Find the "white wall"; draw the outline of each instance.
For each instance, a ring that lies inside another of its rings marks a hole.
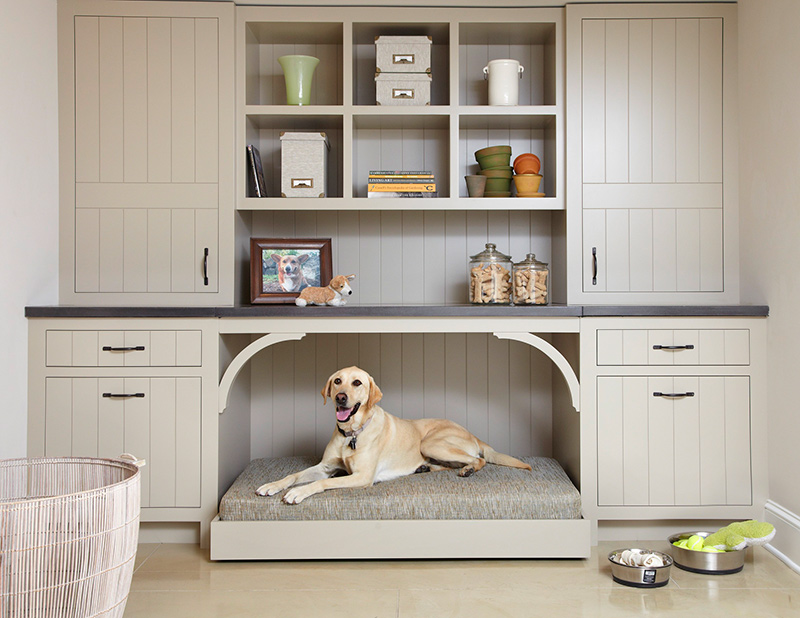
[[[57,242],[58,197],[57,174],[58,165],[56,0],[0,0],[0,158],[0,311],[0,425],[0,458],[26,456],[27,360],[27,326],[24,314],[25,305],[57,304]]]
[[[768,322],[770,473],[770,499],[796,514],[800,514],[800,412],[797,408],[798,373],[800,369],[800,211],[800,82],[797,71],[797,61],[800,56],[800,39],[797,35],[797,25],[800,21],[800,3],[795,0],[739,0],[740,122],[740,173],[742,302],[767,303],[771,308]]]

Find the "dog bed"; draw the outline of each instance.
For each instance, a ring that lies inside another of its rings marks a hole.
[[[220,504],[219,517],[220,521],[300,521],[347,520],[557,520],[582,518],[580,495],[556,460],[534,457],[520,458],[533,467],[533,472],[489,464],[470,478],[459,477],[454,469],[416,474],[358,489],[336,489],[317,494],[296,505],[283,504],[279,496],[267,497],[258,496],[255,492],[259,486],[316,464],[319,460],[308,456],[253,460],[224,495]]]

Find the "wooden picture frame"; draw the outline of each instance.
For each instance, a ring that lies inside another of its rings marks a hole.
[[[323,239],[250,238],[250,263],[251,303],[256,304],[281,303],[293,303],[303,288],[311,286],[322,287],[327,286],[332,278],[332,246],[330,238]]]

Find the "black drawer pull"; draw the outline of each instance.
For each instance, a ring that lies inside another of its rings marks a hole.
[[[694,392],[674,393],[670,393],[654,392],[653,395],[655,397],[675,398],[692,397],[696,396]]]
[[[597,259],[597,252],[596,247],[592,247],[592,285],[597,285],[598,266]]]
[[[106,346],[102,346],[102,351],[144,351],[146,347],[141,345],[139,346],[118,347]]]
[[[146,393],[112,393],[108,392],[102,394],[102,397],[107,398],[144,398]]]
[[[686,345],[670,345],[666,346],[658,345],[653,345],[653,350],[692,350],[695,346],[692,344],[688,344]]]
[[[203,274],[204,286],[208,286],[209,284],[208,268],[209,250],[208,248],[204,248],[203,270]]]

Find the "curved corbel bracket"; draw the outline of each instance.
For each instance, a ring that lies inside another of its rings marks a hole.
[[[500,339],[515,340],[529,345],[540,350],[552,360],[560,370],[566,381],[569,389],[574,409],[579,412],[580,410],[580,385],[577,377],[572,367],[567,360],[553,345],[534,334],[525,332],[513,332],[509,333],[499,332],[494,332],[494,336]]]
[[[219,414],[223,413],[227,407],[230,393],[233,384],[237,376],[246,363],[256,354],[262,350],[272,345],[287,341],[296,341],[305,337],[306,333],[271,333],[263,336],[251,343],[235,356],[225,371],[221,380],[218,395],[218,402]]]

